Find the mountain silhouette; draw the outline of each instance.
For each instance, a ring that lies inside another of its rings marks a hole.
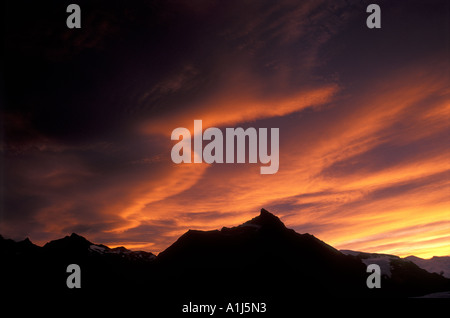
[[[263,209],[258,216],[236,227],[207,231],[190,230],[157,256],[148,252],[131,251],[123,247],[112,249],[104,245],[92,243],[83,237],[74,233],[61,239],[52,241],[39,248],[28,239],[17,242],[0,237],[2,285],[10,290],[36,292],[75,293],[66,287],[66,267],[70,264],[79,264],[82,270],[82,287],[79,292],[99,294],[107,292],[116,295],[135,293],[156,299],[185,299],[189,297],[235,297],[239,299],[290,299],[294,301],[302,297],[410,297],[450,290],[450,280],[436,273],[429,273],[410,261],[394,256],[347,251],[341,252],[310,234],[300,234],[286,227],[278,217]],[[382,273],[381,289],[369,289],[366,285],[367,274],[366,269],[369,261],[380,265]]]
[[[88,248],[94,244],[83,237],[72,232],[72,234],[61,239],[51,241],[44,245],[43,249],[49,250],[58,251],[66,253],[83,252],[88,250]]]
[[[361,262],[352,257],[347,256],[309,234],[299,234],[285,226],[277,217],[263,209],[259,216],[239,226],[231,228],[224,227],[220,230],[208,231],[198,231],[190,230],[179,238],[174,244],[159,254],[156,262],[160,270],[177,281],[182,281],[187,285],[201,282],[212,289],[215,281],[242,282],[246,283],[239,286],[240,290],[249,294],[262,293],[266,290],[267,286],[275,290],[282,288],[286,282],[303,286],[305,293],[318,292],[325,294],[338,293],[343,296],[359,293],[366,289],[365,282],[366,277],[365,268]],[[227,293],[227,288],[231,293],[236,284],[227,285],[223,284],[221,292]]]

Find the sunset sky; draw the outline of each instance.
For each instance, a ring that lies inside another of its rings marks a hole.
[[[1,117],[1,178],[0,235],[17,240],[28,237],[37,245],[75,232],[96,243],[160,253],[188,229],[209,230],[235,226],[257,215],[262,207],[277,215],[289,227],[300,233],[308,232],[336,248],[428,258],[450,254],[450,3],[446,1],[372,1],[380,5],[382,29],[367,29],[366,22],[368,1],[266,1],[206,1],[76,1],[82,10],[82,29],[66,28],[66,6],[74,1],[8,1],[6,8],[6,40]],[[279,171],[272,175],[260,175],[260,164],[174,164],[171,159],[171,131],[178,127],[192,128],[195,119],[202,119],[204,127],[280,128]]]

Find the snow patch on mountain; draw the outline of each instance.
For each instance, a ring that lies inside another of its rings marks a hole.
[[[107,252],[107,248],[97,245],[93,244],[90,247],[89,245],[89,250],[94,251],[92,252],[102,253],[102,254],[106,252]]]
[[[385,275],[390,278],[391,276],[391,258],[387,256],[383,256],[379,257],[374,257],[370,258],[362,259],[362,262],[367,266],[371,264],[376,264],[380,266],[381,274],[382,276]]]
[[[380,268],[382,277],[384,275],[390,278],[392,274],[391,269],[391,261],[395,259],[399,259],[399,257],[394,255],[387,254],[367,253],[358,251],[346,250],[340,250],[343,254],[350,255],[354,256],[358,258],[367,266],[371,264],[377,264]]]
[[[424,259],[414,256],[409,256],[404,259],[412,262],[423,269],[427,270],[428,272],[442,274],[445,278],[450,278],[450,256],[446,256],[440,257],[435,256],[430,259]]]
[[[447,278],[450,278],[450,256],[435,256],[430,259],[424,259],[414,256],[410,256],[403,258],[403,260],[409,261],[413,263],[419,267],[431,273],[436,273],[441,275]],[[366,265],[373,264],[379,264],[382,274],[386,274],[389,278],[391,274],[391,260],[396,259],[402,259],[400,257],[393,255],[385,254],[367,253],[358,251],[348,250],[340,250],[343,254],[350,255],[360,258],[362,262]]]

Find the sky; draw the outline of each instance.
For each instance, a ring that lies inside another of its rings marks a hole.
[[[209,230],[239,225],[266,208],[299,233],[310,233],[336,248],[426,258],[450,254],[450,5],[448,1],[375,1],[381,7],[381,30],[366,27],[368,1],[233,0],[165,1],[77,1],[81,8],[81,29],[66,28],[66,6],[74,1],[7,1],[2,75],[0,235],[17,240],[27,237],[39,245],[75,232],[96,243],[160,253],[188,229]],[[194,119],[201,119],[204,127],[279,128],[279,171],[274,174],[260,174],[260,164],[176,164],[171,161],[172,131],[178,127],[193,128]]]

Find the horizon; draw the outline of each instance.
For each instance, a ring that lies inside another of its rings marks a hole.
[[[80,0],[82,19],[80,30],[66,27],[67,3],[56,0],[23,4],[20,0],[6,4],[4,92],[0,114],[0,233],[17,241],[26,237],[41,244],[74,232],[102,244],[160,253],[189,229],[206,230],[238,225],[252,218],[262,205],[281,219],[285,225],[299,233],[310,233],[335,248],[425,258],[450,255],[450,120],[448,0],[395,2],[384,0],[377,1],[382,10],[381,29],[368,29],[366,4],[359,1],[254,1],[136,1],[132,3]],[[172,130],[185,126],[194,137],[194,120],[202,120],[202,133],[208,128],[279,129],[277,171],[273,174],[260,174],[261,163],[220,164],[194,163],[174,164],[170,153],[177,141],[171,139]]]
[[[45,245],[50,242],[68,237],[75,235],[79,236],[85,239],[94,245],[103,245],[108,247],[112,249],[117,248],[124,247],[131,251],[140,251],[149,252],[157,256],[166,249],[176,242],[176,241],[173,242],[168,246],[164,249],[160,251],[144,250],[143,249],[126,247],[126,246],[118,244],[119,245],[111,244],[107,245],[101,242],[93,242],[88,238],[84,236],[78,234],[74,232],[66,235],[62,237],[39,244],[37,244],[27,237],[22,240],[15,240],[15,242],[19,242],[24,241],[28,239],[31,243],[39,247],[43,247]],[[365,251],[340,249],[335,248],[343,254],[343,251],[348,251],[360,253],[369,253]],[[431,259],[435,257],[450,257],[450,255],[444,255],[440,256],[432,256],[427,258],[417,257],[425,260]],[[251,220],[251,219],[238,225],[230,227],[224,225],[222,228],[226,227],[227,228],[231,228],[238,227],[242,225]],[[418,257],[415,255],[411,255],[403,256],[391,254],[386,254],[389,255],[397,256],[401,258],[406,258],[411,256]],[[309,234],[315,237],[320,240],[320,238],[315,236],[313,233],[300,233],[296,231],[296,233],[301,234]],[[277,215],[273,213],[262,208],[262,209],[279,219]],[[4,236],[0,232],[0,236],[4,239],[11,239]],[[220,229],[214,229],[210,230],[203,230],[208,231],[222,230]],[[372,252],[369,254],[384,254],[380,253]],[[197,229],[188,229],[184,234],[188,231],[193,230],[195,231]],[[262,214],[258,214],[255,218],[261,215]],[[281,219],[279,220],[285,225]],[[287,226],[286,227],[287,229],[291,229]],[[326,244],[328,242],[323,242]],[[336,248],[334,246],[331,247]]]

